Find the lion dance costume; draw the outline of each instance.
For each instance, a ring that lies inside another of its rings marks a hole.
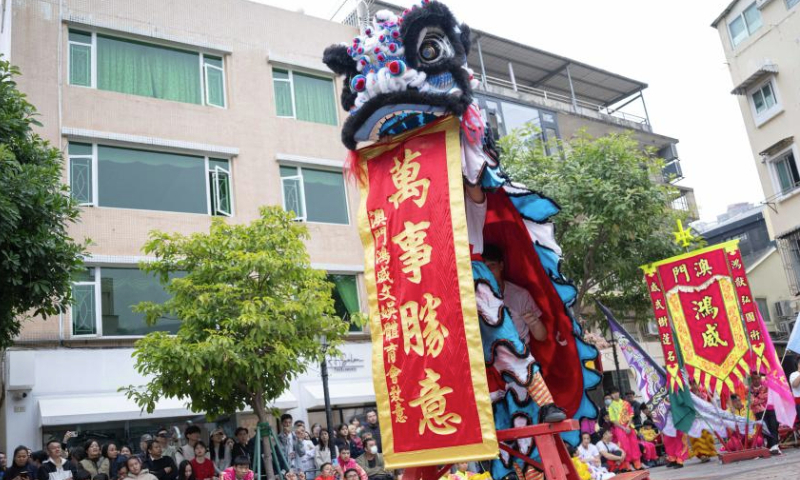
[[[585,392],[598,384],[601,377],[584,363],[597,357],[597,350],[581,340],[581,329],[569,310],[577,291],[560,271],[561,248],[556,244],[553,224],[548,220],[560,210],[554,201],[512,183],[500,168],[499,155],[472,92],[478,85],[466,63],[471,43],[469,26],[458,23],[447,7],[438,1],[425,1],[400,15],[384,10],[377,12],[371,24],[350,44],[333,45],[324,52],[323,62],[345,81],[340,103],[350,114],[342,129],[342,142],[351,152],[349,166],[356,169],[355,152],[359,142],[383,139],[421,128],[446,116],[455,116],[461,119],[462,174],[465,186],[480,186],[485,193],[487,205],[482,233],[484,242],[500,246],[505,254],[505,279],[526,290],[538,306],[549,338],[543,342],[534,342],[529,338],[520,338],[496,280],[479,255],[474,255],[472,264],[483,349],[496,430],[539,423],[541,405],[555,402],[571,419],[596,418],[598,411]],[[502,451],[499,459],[492,462],[491,472],[494,479],[537,478],[542,473]],[[532,439],[520,439],[509,445],[536,460],[539,454]],[[563,435],[566,441],[577,445],[578,431]]]

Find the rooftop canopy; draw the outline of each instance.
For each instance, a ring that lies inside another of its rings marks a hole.
[[[647,84],[571,59],[519,43],[482,31],[472,29],[472,47],[468,59],[469,66],[480,76],[485,72],[486,77],[505,79],[511,75],[518,86],[539,89],[570,97],[574,94],[575,98],[602,107],[609,107],[647,88]],[[379,0],[367,2],[370,19],[377,10],[386,9],[400,14],[405,8]],[[355,8],[343,19],[343,23],[358,26],[358,16]],[[572,89],[570,85],[570,77],[572,81]]]

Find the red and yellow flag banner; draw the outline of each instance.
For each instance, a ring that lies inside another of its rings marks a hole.
[[[359,166],[363,176],[361,184],[360,232],[365,249],[365,274],[368,292],[373,349],[373,372],[385,461],[389,469],[442,464],[497,457],[498,448],[486,378],[473,284],[463,194],[459,124],[456,117],[448,117],[430,125],[359,150]]]
[[[739,242],[735,240],[671,258],[643,267],[650,292],[657,321],[671,389],[683,388],[675,352],[679,350],[688,374],[707,389],[726,397],[742,384],[750,373],[748,332],[744,326],[743,317],[748,311],[745,307],[753,302],[737,291],[738,285],[746,282],[743,267],[739,273],[734,262]]]

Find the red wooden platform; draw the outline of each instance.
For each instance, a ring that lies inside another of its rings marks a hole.
[[[727,464],[744,460],[749,460],[757,458],[769,458],[771,455],[768,449],[762,447],[760,448],[753,448],[732,452],[719,453],[718,456],[722,464]]]
[[[500,449],[543,471],[546,480],[579,480],[566,447],[559,434],[579,429],[579,422],[575,420],[567,420],[562,422],[551,424],[542,424],[496,431]],[[403,475],[403,480],[437,480],[450,469],[449,465],[442,468],[433,466],[406,469]],[[541,462],[537,462],[501,442],[533,437],[541,458]],[[624,480],[649,480],[649,474],[646,470],[616,475],[615,479]]]

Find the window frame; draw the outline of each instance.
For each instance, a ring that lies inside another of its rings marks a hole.
[[[798,149],[795,143],[776,153],[766,160],[766,164],[768,165],[770,177],[773,185],[774,195],[778,200],[779,202],[789,197],[800,193],[800,182],[795,183],[793,188],[785,192],[781,188],[780,180],[777,169],[777,165],[787,154],[791,153],[793,156],[796,168],[800,174],[800,163],[798,163]]]
[[[335,107],[338,103],[337,92],[335,78],[320,72],[282,65],[272,65],[273,94],[273,98],[276,110],[276,116],[279,118],[290,118],[298,121],[297,116],[296,100],[294,82],[294,75],[295,71],[302,74],[331,82],[332,91],[331,92]],[[277,114],[277,97],[274,82],[289,82],[290,89],[292,112],[292,116],[280,115]],[[331,124],[306,120],[299,120],[301,121],[323,125],[338,127],[340,124],[338,109],[334,113],[335,124]],[[276,69],[280,71],[286,71],[288,74],[288,79],[281,79],[275,78],[274,72]]]
[[[71,288],[77,285],[86,285],[93,286],[94,292],[94,319],[95,333],[91,334],[75,334],[74,329],[74,308],[70,304],[70,338],[102,338],[102,327],[101,280],[100,267],[95,265],[86,265],[86,268],[94,268],[94,276],[93,281],[85,281],[71,282]]]
[[[283,181],[286,178],[292,179],[297,178],[300,182],[301,203],[303,210],[303,215],[295,218],[295,221],[311,224],[345,226],[351,225],[352,217],[350,210],[350,202],[348,192],[347,183],[344,177],[344,172],[340,169],[311,164],[312,165],[304,165],[296,163],[282,162],[278,162],[279,167],[296,168],[298,172],[297,176],[293,177],[286,177],[280,176],[281,180],[281,194],[282,208],[286,211],[285,193]],[[344,199],[345,199],[345,212],[347,216],[347,223],[338,223],[314,221],[310,221],[306,218],[308,217],[305,190],[305,182],[303,174],[303,169],[337,173],[342,175]]]
[[[747,91],[747,99],[755,125],[758,128],[776,116],[784,110],[782,105],[781,98],[778,91],[774,75],[758,83]],[[759,113],[756,108],[754,94],[761,93],[763,98],[763,87],[769,86],[775,102],[772,106]]]
[[[79,206],[97,206],[97,191],[98,183],[97,166],[98,168],[97,144],[90,143],[93,152],[89,155],[75,155],[69,154],[69,141],[67,145],[68,167],[68,175],[67,184],[70,188],[70,193],[71,195],[72,179],[72,163],[73,159],[90,159],[91,175],[89,181],[91,188],[91,197],[89,202],[83,203],[78,203]],[[77,143],[85,143],[79,141]]]
[[[361,280],[365,272],[344,271],[334,270],[326,270],[325,272],[328,277],[333,275],[346,276],[350,276],[354,278],[355,288],[358,304],[358,312],[363,314],[364,312],[362,302]],[[351,330],[348,326],[348,335],[364,334],[366,325],[357,330]],[[350,319],[345,320],[350,324]],[[329,282],[333,283],[332,281],[328,279]],[[334,290],[336,287],[334,283]]]
[[[735,49],[756,32],[763,26],[763,16],[761,19],[761,23],[758,27],[751,31],[751,27],[748,23],[744,13],[752,8],[754,8],[761,17],[761,12],[756,1],[754,1],[747,5],[738,12],[735,17],[726,23],[729,38],[733,49]],[[740,18],[744,25],[745,31],[747,34],[737,42],[736,42],[731,29],[731,25]]]
[[[236,211],[234,201],[233,182],[233,158],[224,155],[216,156],[210,156],[202,153],[193,155],[202,157],[204,165],[204,176],[205,194],[207,210],[205,214],[170,210],[152,210],[148,209],[104,206],[99,204],[99,178],[98,171],[99,163],[98,150],[100,145],[104,146],[166,154],[186,154],[183,152],[179,152],[167,149],[158,150],[139,145],[122,144],[115,142],[105,142],[101,144],[91,140],[74,139],[75,143],[91,144],[92,148],[91,163],[92,169],[91,176],[92,199],[90,203],[82,203],[78,205],[99,208],[151,211],[191,215],[199,215],[233,217]],[[227,173],[229,181],[230,209],[230,214],[219,212],[212,212],[211,195],[214,194],[208,175],[214,171],[210,166],[210,160],[227,160],[229,169],[226,170],[216,166]],[[86,159],[88,155],[68,155],[68,186],[71,180],[72,158]],[[68,153],[69,143],[74,140],[67,139],[67,151]]]
[[[203,85],[204,95],[204,105],[222,109],[227,109],[227,100],[225,70],[224,68],[225,64],[225,60],[224,56],[209,55],[204,52],[200,52],[200,60],[202,77],[201,80]],[[208,79],[208,68],[219,70],[222,76],[222,97],[223,103],[221,106],[210,103],[208,98],[209,94]],[[219,67],[206,63],[206,55],[219,58],[223,66]]]
[[[225,73],[226,53],[217,53],[191,45],[172,44],[149,37],[140,38],[120,32],[112,31],[108,33],[104,31],[100,33],[106,36],[125,41],[134,41],[157,47],[179,49],[191,53],[197,53],[199,58],[199,67],[200,87],[202,91],[200,104],[169,100],[192,105],[206,106],[223,109],[228,109],[226,77]],[[71,52],[69,46],[73,44],[82,45],[90,45],[84,43],[68,40],[67,65],[68,70],[67,75],[69,86],[97,89],[97,40],[98,30],[94,28],[84,28],[82,24],[74,27],[67,27],[67,36],[70,30],[91,36],[90,66],[91,86],[74,85],[69,83],[71,63]],[[222,63],[222,68],[211,65],[207,65],[222,70],[222,82],[223,106],[215,105],[208,103],[208,91],[206,77],[205,55],[220,58]],[[134,95],[157,100],[165,100],[160,98],[140,95]],[[115,93],[121,93],[111,90],[103,90]]]
[[[97,57],[96,52],[96,35],[94,31],[86,31],[78,29],[71,29],[77,32],[90,35],[91,39],[90,43],[86,43],[75,41],[69,39],[69,28],[67,28],[68,45],[67,50],[67,66],[68,70],[67,75],[68,84],[75,87],[96,89],[96,61]],[[72,45],[88,46],[90,49],[90,80],[89,85],[80,85],[71,83],[71,68],[72,64],[71,60],[72,52]]]

